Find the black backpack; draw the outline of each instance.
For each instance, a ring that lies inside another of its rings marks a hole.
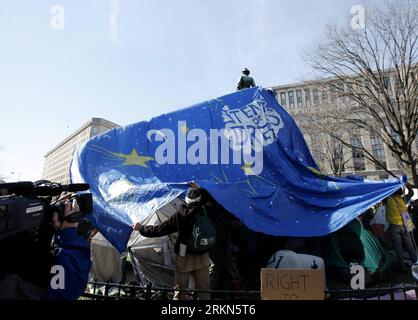
[[[205,207],[203,206],[201,211],[195,215],[195,221],[193,225],[189,239],[187,242],[187,251],[192,254],[202,254],[207,252],[214,247],[216,240],[216,228],[213,222],[208,215]]]

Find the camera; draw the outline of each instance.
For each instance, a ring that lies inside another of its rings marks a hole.
[[[53,213],[57,211],[60,221],[77,222],[81,222],[89,214],[93,212],[91,193],[87,193],[72,195],[71,192],[85,191],[89,189],[89,184],[76,184],[62,185],[57,183],[53,183],[45,180],[34,182],[24,182],[6,183],[0,184],[0,241],[8,237],[25,232],[35,233],[41,225],[50,223]],[[65,217],[64,212],[65,207],[64,200],[68,200],[77,201],[80,210]],[[64,192],[69,192],[68,197],[63,197],[53,202],[53,197],[57,197]]]
[[[52,207],[48,209],[58,213],[58,217],[61,222],[66,221],[73,223],[82,221],[85,216],[86,215],[91,213],[93,209],[92,208],[92,196],[89,192],[84,194],[70,196],[68,200],[63,200],[62,198],[58,200],[58,204],[50,206]],[[65,206],[67,201],[71,202],[73,205],[77,204],[80,211],[72,213],[65,217]]]
[[[0,283],[6,275],[14,274],[19,275],[22,279],[39,287],[46,288],[50,277],[50,270],[55,258],[50,254],[55,245],[54,235],[57,231],[53,224],[53,216],[56,211],[58,218],[62,225],[67,221],[71,223],[78,222],[77,233],[82,238],[89,239],[96,230],[86,217],[92,212],[92,197],[91,193],[74,194],[74,192],[89,190],[89,184],[75,184],[63,185],[42,180],[35,182],[17,182],[0,184],[0,252],[3,257],[0,267]],[[65,215],[65,201],[77,203],[79,211]],[[66,192],[65,196],[57,197]]]
[[[0,253],[3,257],[0,266],[0,283],[8,275],[17,275],[25,281],[44,289],[48,288],[51,267],[55,262],[52,252],[54,235],[58,230],[53,226],[53,214],[58,212],[58,218],[63,224],[65,220],[71,223],[78,222],[77,231],[78,235],[87,239],[95,229],[86,217],[93,212],[91,193],[73,194],[77,192],[89,190],[89,184],[75,184],[63,185],[44,180],[33,182],[17,182],[0,184]],[[66,215],[65,208],[66,201],[72,201],[73,204],[77,203],[79,210]],[[68,193],[59,198],[64,192]]]

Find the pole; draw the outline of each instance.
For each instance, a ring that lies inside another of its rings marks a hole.
[[[21,174],[21,172],[11,172],[12,175],[16,175],[17,173],[18,177],[18,182],[20,182]]]

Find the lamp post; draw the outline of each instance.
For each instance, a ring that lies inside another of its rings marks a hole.
[[[18,183],[20,180],[21,176],[21,172],[11,172],[12,175],[18,175]]]

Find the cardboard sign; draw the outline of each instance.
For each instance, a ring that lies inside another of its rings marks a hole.
[[[311,269],[303,270],[266,269],[261,269],[261,299],[266,300],[324,300],[324,271]]]

